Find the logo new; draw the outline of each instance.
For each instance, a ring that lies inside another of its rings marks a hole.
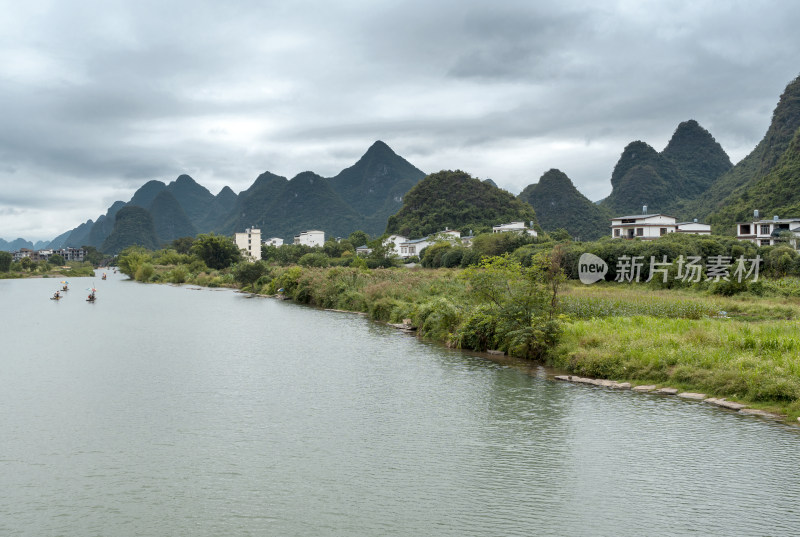
[[[605,261],[597,256],[590,253],[583,253],[579,259],[579,263],[578,272],[580,281],[584,284],[588,285],[603,279],[608,271],[608,267]]]

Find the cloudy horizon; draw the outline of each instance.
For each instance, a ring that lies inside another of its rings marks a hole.
[[[168,183],[184,172],[216,194],[226,184],[238,194],[266,170],[290,178],[307,169],[329,178],[354,163],[378,139],[425,173],[459,168],[517,194],[551,168],[559,168],[593,201],[609,195],[612,169],[627,143],[641,139],[661,151],[680,122],[695,119],[714,136],[735,163],[748,154],[763,137],[784,87],[799,75],[800,4],[792,2],[596,2],[462,1],[370,3],[359,0],[330,3],[313,0],[288,3],[244,1],[222,5],[212,2],[30,1],[23,3],[1,0],[4,16],[0,21],[0,105],[4,127],[0,133],[0,239],[46,240],[104,213],[115,200],[128,201],[139,186],[154,179]]]

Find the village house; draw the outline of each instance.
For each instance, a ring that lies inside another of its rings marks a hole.
[[[316,230],[307,230],[309,231],[304,231],[294,236],[293,244],[298,244],[310,246],[323,246],[325,241],[325,235],[324,231]]]
[[[512,222],[510,223],[497,225],[493,226],[492,231],[494,233],[513,232],[522,233],[526,233],[534,237],[538,236],[537,232],[533,228],[533,222],[530,222],[530,227],[526,227],[525,222]]]
[[[647,214],[647,206],[643,206],[643,214],[616,217],[611,220],[611,232],[613,238],[622,238],[631,239],[638,238],[644,240],[653,240],[670,233],[682,233],[711,235],[711,225],[700,223],[695,220],[691,222],[684,222],[678,223],[675,217],[662,214]]]
[[[402,243],[407,242],[408,238],[404,236],[395,234],[386,238],[383,242],[383,246],[387,248],[387,253],[394,255],[398,257],[403,257],[401,247]]]
[[[800,218],[787,218],[781,219],[777,215],[770,219],[760,219],[758,210],[754,211],[753,220],[749,222],[737,224],[737,239],[749,241],[759,246],[772,246],[787,238],[790,245],[796,249],[800,243],[797,239],[800,238]]]
[[[245,253],[245,256],[252,261],[256,261],[261,259],[261,233],[260,229],[251,228],[247,228],[243,233],[235,233],[234,240],[238,248]]]
[[[699,223],[696,218],[691,222],[682,222],[676,224],[677,227],[676,232],[680,233],[684,233],[704,235],[711,235],[711,226],[708,224]]]
[[[269,246],[281,247],[284,243],[284,241],[282,238],[274,237],[264,241],[264,245]]]
[[[435,233],[423,238],[403,241],[399,245],[400,253],[400,257],[405,259],[414,256],[419,256],[423,249],[437,241],[444,240],[455,242],[457,240],[461,239],[461,235],[460,231],[447,229],[446,230]]]

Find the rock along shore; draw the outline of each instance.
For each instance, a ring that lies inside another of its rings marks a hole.
[[[784,421],[787,416],[758,409],[749,408],[744,404],[720,398],[708,397],[704,393],[686,392],[680,392],[677,388],[665,387],[660,388],[655,385],[642,385],[632,386],[627,382],[622,383],[611,380],[586,378],[572,375],[555,375],[555,380],[582,384],[586,384],[615,389],[630,390],[642,393],[647,393],[659,395],[676,396],[683,399],[698,401],[736,411],[741,414],[757,416],[773,420]]]

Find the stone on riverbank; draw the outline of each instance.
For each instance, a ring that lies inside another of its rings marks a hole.
[[[555,380],[564,381],[570,381],[570,376],[564,375],[557,375],[553,378],[555,378]]]
[[[766,418],[780,420],[784,418],[784,416],[777,414],[758,409],[744,408],[738,411],[741,414],[758,416]]]
[[[658,389],[654,392],[658,394],[669,395],[675,395],[678,393],[678,389],[674,388],[666,387]]]
[[[684,392],[677,394],[678,397],[686,399],[701,401],[705,400],[707,398],[706,394],[698,393],[687,392]]]
[[[716,405],[717,406],[734,410],[740,410],[746,408],[746,405],[743,404],[725,400],[726,399],[713,398],[709,398],[704,400],[704,402]]]
[[[640,385],[632,388],[633,391],[642,392],[649,392],[656,389],[656,385]]]
[[[500,350],[487,350],[487,353],[491,355],[505,356],[505,352]]]

